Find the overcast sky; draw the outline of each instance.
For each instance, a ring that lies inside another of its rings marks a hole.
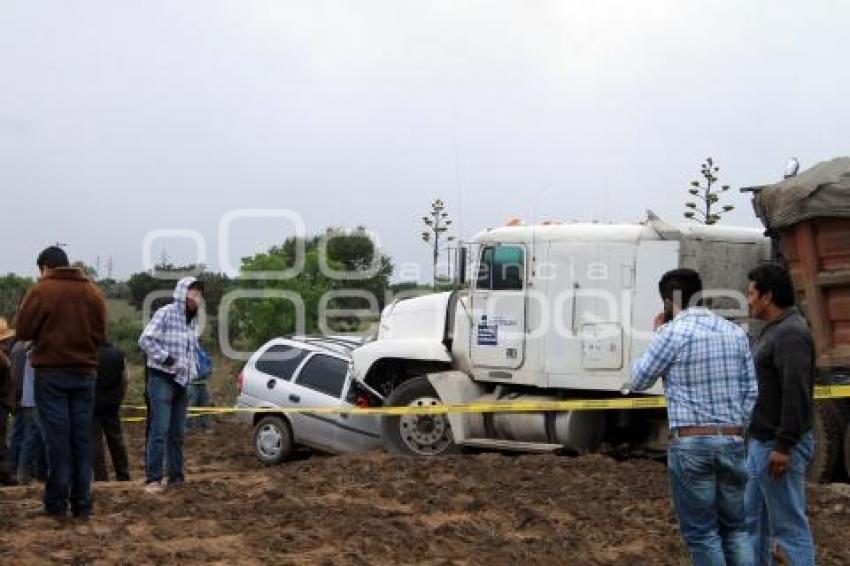
[[[789,156],[798,156],[804,168],[850,151],[850,33],[850,4],[843,2],[695,2],[678,0],[641,2],[515,1],[217,1],[149,0],[144,2],[0,0],[0,180],[2,220],[0,271],[34,274],[34,258],[45,244],[63,241],[73,259],[113,258],[116,276],[142,270],[142,243],[151,229],[172,228],[197,231],[205,238],[209,265],[219,268],[219,223],[233,209],[290,209],[302,216],[310,233],[331,225],[367,225],[397,262],[423,262],[422,280],[429,279],[428,250],[419,238],[421,218],[435,196],[444,198],[462,237],[504,222],[506,218],[635,221],[649,208],[678,222],[687,186],[708,154],[720,160],[722,180],[736,187],[778,181]],[[293,229],[280,219],[238,220],[231,226],[230,264],[282,240]],[[192,260],[190,241],[165,238],[153,243],[155,257],[165,247],[176,262]],[[756,225],[748,201],[736,192],[729,224]]]

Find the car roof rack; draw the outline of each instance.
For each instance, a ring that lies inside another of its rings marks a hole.
[[[342,353],[348,354],[355,349],[363,345],[363,342],[353,338],[349,338],[334,336],[312,335],[295,335],[290,337],[291,340],[303,342],[310,345],[321,346],[328,349]]]

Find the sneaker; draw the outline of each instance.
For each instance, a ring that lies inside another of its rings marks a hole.
[[[144,491],[147,495],[148,494],[154,495],[163,493],[165,489],[161,482],[152,481],[145,484]]]
[[[185,479],[176,479],[166,478],[163,482],[163,487],[171,489],[181,487],[185,483]]]

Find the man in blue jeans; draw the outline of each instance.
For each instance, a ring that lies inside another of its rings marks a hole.
[[[815,563],[814,541],[806,514],[806,469],[814,451],[813,424],[813,399],[815,368],[815,351],[813,338],[805,320],[794,304],[795,296],[790,276],[784,268],[774,264],[765,264],[749,272],[748,302],[751,316],[766,322],[754,350],[759,392],[749,431],[748,464],[750,479],[747,490],[747,517],[753,545],[759,564],[772,564],[771,539],[775,540],[792,565],[807,566]]]
[[[658,286],[665,310],[655,320],[656,332],[647,350],[634,365],[627,389],[639,391],[650,389],[660,376],[664,382],[671,438],[668,450],[668,470],[673,501],[681,532],[696,566],[751,565],[754,561],[745,522],[744,495],[747,480],[745,447],[743,437],[757,393],[756,378],[746,333],[739,327],[696,304],[702,289],[701,279],[694,270],[678,269],[664,274]]]
[[[35,405],[35,372],[30,362],[28,349],[29,343],[19,341],[13,349],[13,367],[13,373],[21,373],[17,380],[21,383],[19,400],[14,422],[10,463],[10,468],[18,474],[18,483],[27,484],[34,478],[42,480],[46,479],[47,465],[42,432]]]
[[[29,359],[35,372],[34,383],[35,404],[47,451],[48,471],[41,514],[63,517],[69,505],[75,518],[88,519],[91,509],[92,443],[91,432],[98,347],[106,337],[106,302],[101,292],[79,269],[71,267],[64,251],[55,245],[44,250],[36,260],[42,276],[24,298],[16,319],[16,329],[19,339],[33,341]]]
[[[163,492],[163,455],[166,450],[168,469],[167,484],[172,487],[183,483],[185,479],[183,467],[183,444],[188,403],[187,385],[197,376],[198,324],[199,307],[203,300],[203,285],[193,277],[185,277],[177,283],[173,296],[173,302],[157,310],[140,336],[139,343],[147,358],[148,430],[146,450],[146,493],[157,494]]]

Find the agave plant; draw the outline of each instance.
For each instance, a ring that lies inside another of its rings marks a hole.
[[[734,209],[733,205],[720,203],[722,195],[730,190],[730,185],[721,185],[718,189],[719,174],[720,168],[712,157],[707,157],[701,165],[700,172],[701,179],[691,181],[688,192],[693,199],[685,203],[684,217],[709,226],[718,223],[721,219],[722,215]]]

